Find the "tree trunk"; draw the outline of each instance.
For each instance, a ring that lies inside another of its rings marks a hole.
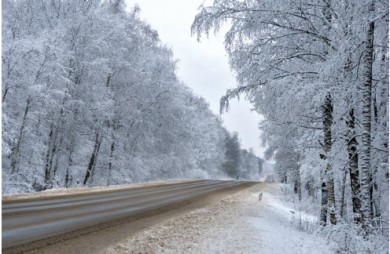
[[[342,180],[340,186],[341,184],[341,193],[340,206],[340,218],[344,218],[345,212],[345,199],[346,181],[347,171],[344,167],[343,171],[343,175]]]
[[[63,140],[64,139],[62,134],[59,135],[61,135],[58,145],[58,150],[56,152],[55,156],[55,160],[53,168],[53,178],[55,178],[57,174],[59,162],[61,152],[62,148]],[[56,145],[57,147],[57,144]]]
[[[52,122],[50,129],[49,137],[48,142],[48,150],[46,155],[45,170],[45,189],[52,188],[53,180],[54,177],[56,173],[56,167],[55,162],[57,161],[53,160],[58,156],[57,150],[61,145],[62,144],[57,144],[58,134],[58,127],[55,127],[53,123]]]
[[[11,174],[18,172],[18,167],[20,155],[20,151],[21,145],[23,141],[23,137],[24,131],[26,124],[27,117],[30,107],[30,100],[31,102],[30,96],[29,96],[26,102],[26,105],[24,113],[22,120],[22,124],[19,132],[19,136],[17,142],[15,146],[12,150],[13,151],[12,155],[11,166]]]
[[[51,151],[52,151],[51,146],[53,135],[53,124],[51,124],[48,140],[48,147],[46,155],[45,170],[44,183],[45,181],[45,189],[49,188],[49,182],[51,178],[51,167],[50,163]]]
[[[63,147],[64,135],[63,131],[60,132],[65,124],[66,119],[65,118],[64,111],[64,107],[66,99],[64,97],[62,104],[57,122],[59,123],[56,127],[56,137],[54,141],[53,152],[52,156],[55,157],[54,163],[52,166],[52,176],[53,180],[56,177],[59,164],[60,155],[62,150],[64,150]]]
[[[335,198],[334,185],[334,181],[332,173],[332,167],[330,163],[327,163],[327,167],[326,169],[328,172],[327,179],[328,197],[328,201],[327,203],[330,216],[330,220],[331,224],[335,225],[337,221],[336,217]]]
[[[4,104],[6,96],[9,90],[9,87],[5,87],[4,91],[3,92],[2,101]]]
[[[301,184],[301,180],[300,175],[299,168],[294,169],[295,173],[294,174],[294,190],[295,194],[299,195],[298,196],[299,201],[301,201],[302,197]]]
[[[71,181],[70,168],[72,167],[73,163],[73,157],[72,159],[73,154],[73,150],[74,149],[70,150],[68,160],[68,166],[66,171],[65,182],[65,186],[67,189],[70,185],[72,180]]]
[[[68,165],[66,169],[65,182],[65,187],[67,188],[73,184],[73,177],[71,169],[74,164],[74,158],[75,140],[76,138],[73,134],[72,136],[68,136],[69,140],[68,141],[67,147],[68,155]]]
[[[362,127],[363,131],[362,136],[361,169],[361,181],[362,210],[364,217],[364,223],[366,230],[371,222],[372,209],[371,208],[371,196],[372,190],[371,183],[372,179],[371,170],[371,116],[372,90],[373,68],[373,57],[374,49],[373,45],[374,41],[374,23],[372,20],[368,25],[366,45],[364,59],[364,81],[362,89],[362,105],[363,109],[362,116]],[[370,13],[374,13],[374,2],[372,1],[369,8]]]
[[[325,177],[326,179],[326,175],[324,176],[323,177],[321,187],[321,207],[320,222],[322,226],[325,226],[327,223],[327,208],[328,190],[326,184]]]
[[[330,221],[332,224],[336,224],[335,198],[334,191],[334,184],[332,167],[329,156],[330,152],[332,148],[332,136],[331,129],[333,122],[333,108],[332,99],[330,93],[328,93],[325,98],[324,103],[322,110],[323,110],[323,121],[324,143],[323,145],[324,149],[324,153],[323,157],[326,161],[325,173],[324,175],[325,179],[322,179],[322,199],[321,222],[326,226],[326,221],[327,211],[330,215]],[[332,21],[331,0],[324,0],[323,13],[326,20],[324,24],[329,33],[332,28]],[[326,50],[324,55],[328,55],[328,50]]]
[[[348,141],[347,146],[349,161],[348,166],[350,178],[352,202],[352,207],[354,219],[354,223],[358,224],[362,223],[362,218],[363,220],[361,208],[360,189],[360,184],[358,164],[358,155],[357,151],[358,143],[356,138],[355,127],[355,122],[354,109],[349,110],[349,118],[347,122],[348,130],[348,137],[347,135]]]
[[[329,93],[325,98],[323,109],[323,120],[324,142],[324,148],[326,163],[326,170],[325,168],[327,183],[326,182],[327,192],[327,203],[328,209],[330,216],[330,220],[331,224],[336,224],[336,217],[335,200],[334,185],[332,165],[331,166],[329,155],[331,151],[332,147],[332,131],[331,129],[333,121],[333,106],[332,99]]]
[[[112,166],[113,156],[115,148],[115,143],[114,138],[113,136],[113,140],[111,144],[110,153],[108,169],[108,173],[107,186],[108,186],[112,183],[110,182],[111,180],[112,170]]]
[[[97,156],[99,152],[101,141],[101,139],[99,133],[96,133],[95,143],[93,152],[90,159],[86,173],[83,183],[85,186],[92,175],[96,164]]]
[[[378,161],[376,161],[371,163],[371,182],[370,190],[371,206],[371,218],[374,218],[373,222],[375,223],[376,222],[375,218],[379,218],[380,216],[380,192],[378,186],[378,168],[379,164]],[[374,86],[373,85],[372,92],[372,100],[373,118],[372,123],[371,130],[373,133],[377,133],[380,131],[379,128],[379,121],[377,95],[376,87]],[[376,154],[375,150],[371,150],[372,154],[371,157],[373,158],[372,162],[375,158],[379,158]],[[373,226],[378,227],[378,224]]]

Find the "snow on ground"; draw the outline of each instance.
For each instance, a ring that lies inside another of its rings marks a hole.
[[[174,179],[172,180],[166,180],[154,181],[139,183],[134,183],[122,185],[118,185],[95,187],[89,187],[67,188],[59,188],[49,189],[44,191],[31,193],[22,193],[2,194],[2,201],[9,201],[25,199],[30,198],[36,198],[56,196],[77,195],[77,194],[102,192],[119,190],[123,190],[142,187],[147,186],[161,185],[177,183],[192,181],[198,181],[201,179]]]
[[[278,254],[313,253],[318,254],[333,253],[325,240],[317,236],[298,231],[292,224],[299,216],[302,220],[311,221],[317,219],[309,214],[305,214],[285,206],[279,198],[278,184],[264,183],[252,187],[215,201],[204,207],[166,220],[136,233],[127,239],[105,249],[101,253],[200,253],[251,253]],[[263,192],[263,199],[259,201],[259,192]]]
[[[314,223],[318,220],[317,217],[288,207],[282,202],[279,196],[279,191],[276,184],[270,184],[265,188],[262,200],[262,204],[259,210],[259,216],[247,218],[247,221],[251,226],[256,228],[261,235],[262,243],[262,253],[288,253],[317,254],[334,253],[327,244],[326,240],[314,235],[309,234],[305,232],[300,232],[296,227],[292,226],[299,221],[303,223]],[[253,194],[253,198],[256,198],[258,195]]]

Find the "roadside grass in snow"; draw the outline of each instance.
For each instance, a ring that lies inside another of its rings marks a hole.
[[[283,208],[279,207],[280,210],[287,210],[295,216],[290,216],[290,224],[299,231],[319,236],[326,239],[328,245],[333,245],[336,254],[389,254],[389,229],[388,222],[382,222],[380,227],[374,228],[371,234],[365,237],[363,231],[360,226],[348,223],[339,218],[337,225],[327,225],[326,227],[322,227],[318,221],[318,216],[308,215],[308,213],[315,214],[316,208],[318,212],[318,204],[315,203],[315,200],[306,197],[299,201],[297,196],[293,191],[291,186],[284,184],[279,184],[279,189],[282,194],[280,202],[294,208],[294,209]]]
[[[284,201],[285,197],[282,190],[285,186],[278,184],[265,185],[262,202],[260,201],[259,217],[249,218],[249,223],[259,230],[261,237],[262,249],[261,253],[294,254],[331,254],[335,252],[332,244],[328,244],[325,239],[317,235],[309,233],[316,227],[317,220],[316,216],[304,211],[300,206],[289,201]]]
[[[323,227],[318,229],[315,233],[327,239],[327,241],[333,243],[337,246],[336,253],[341,254],[388,254],[389,250],[388,237],[380,232],[378,231],[373,231],[369,236],[364,236],[363,230],[359,226],[343,223],[339,223],[339,224],[332,226]]]

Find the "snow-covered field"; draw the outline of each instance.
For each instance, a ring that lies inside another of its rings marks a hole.
[[[311,221],[316,220],[315,216],[298,212],[283,204],[279,196],[279,185],[272,183],[259,184],[214,202],[207,206],[173,218],[168,219],[136,233],[129,238],[107,248],[101,253],[226,253],[261,253],[270,254],[287,253],[291,254],[298,253],[334,253],[324,239],[317,236],[298,231],[292,224],[299,218],[303,221]],[[263,193],[262,201],[259,201],[259,192]]]

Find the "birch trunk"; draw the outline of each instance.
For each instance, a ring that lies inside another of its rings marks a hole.
[[[340,184],[341,186],[341,191],[340,206],[339,204],[340,210],[340,218],[344,218],[345,216],[345,206],[346,208],[345,199],[346,182],[347,176],[347,171],[344,167],[343,172],[343,174],[342,179]]]
[[[371,208],[371,183],[372,179],[371,170],[371,114],[372,92],[373,66],[373,57],[374,49],[373,45],[374,41],[374,20],[368,23],[366,46],[364,57],[364,82],[362,88],[362,127],[363,131],[362,136],[361,169],[361,181],[362,210],[364,217],[364,223],[367,227],[371,222],[372,209]],[[371,2],[369,9],[370,14],[374,12],[374,2]]]
[[[358,224],[362,223],[362,218],[363,218],[361,209],[360,188],[359,176],[358,161],[358,155],[357,151],[358,143],[356,139],[355,124],[355,120],[354,109],[351,109],[349,113],[349,118],[347,122],[348,128],[348,140],[347,147],[349,160],[348,165],[349,172],[350,178],[352,202],[352,207],[354,219],[354,223]]]
[[[333,171],[329,156],[332,148],[332,129],[331,131],[333,120],[333,107],[332,98],[329,93],[325,98],[323,109],[323,121],[324,143],[324,148],[326,163],[326,167],[325,171],[326,173],[327,201],[327,205],[330,217],[331,224],[336,224],[336,218],[335,199],[334,186]]]

